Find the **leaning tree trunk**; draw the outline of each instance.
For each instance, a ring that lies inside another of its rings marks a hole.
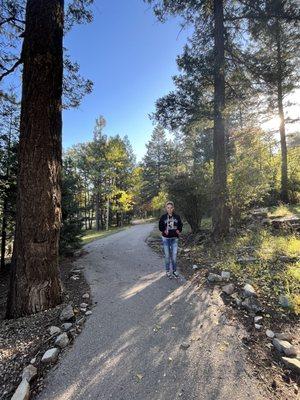
[[[23,82],[20,129],[19,160],[16,227],[12,264],[12,273],[8,300],[7,317],[12,318],[34,313],[57,305],[61,300],[61,285],[59,276],[58,257],[59,234],[61,222],[61,199],[60,184],[61,162],[61,137],[62,125],[61,108],[63,64],[63,17],[64,0],[28,0],[26,8],[26,26],[22,51],[23,69]]]
[[[281,184],[280,199],[285,203],[289,203],[288,186],[288,172],[287,149],[286,139],[285,124],[285,120],[283,104],[283,96],[282,83],[283,79],[282,68],[282,59],[281,38],[280,25],[278,19],[275,25],[276,39],[277,61],[277,95],[278,113],[280,121],[279,132],[280,130],[281,156]]]
[[[213,185],[213,236],[217,239],[227,234],[229,229],[229,213],[227,201],[227,180],[226,163],[225,140],[224,110],[225,106],[225,79],[224,75],[225,71],[224,38],[223,4],[223,0],[214,0],[214,49],[215,53],[214,70],[214,129],[213,142],[214,162]]]

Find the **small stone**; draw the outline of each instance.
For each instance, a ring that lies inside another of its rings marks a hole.
[[[259,302],[255,298],[251,297],[249,297],[245,299],[241,304],[244,308],[251,312],[256,312],[254,313],[260,312],[262,311],[262,307]]]
[[[299,375],[300,375],[300,360],[299,360],[296,358],[294,358],[282,357],[282,360],[286,366],[290,369],[294,371]]]
[[[251,285],[247,283],[243,288],[243,293],[244,297],[248,298],[249,297],[256,296],[256,294],[255,290],[252,285]]]
[[[193,270],[198,270],[199,268],[199,266],[194,264],[192,267]]]
[[[35,357],[33,358],[32,358],[30,362],[31,364],[35,364],[36,362],[36,357]]]
[[[62,311],[60,315],[60,320],[63,321],[68,321],[74,318],[75,317],[73,308],[71,304],[67,305]]]
[[[85,312],[85,315],[88,316],[92,314],[92,311],[89,310]]]
[[[87,308],[88,306],[88,304],[83,302],[83,303],[80,304],[80,308]]]
[[[222,279],[225,280],[229,280],[231,275],[229,271],[222,271],[221,274]]]
[[[62,323],[62,328],[64,331],[68,331],[72,328],[73,324],[71,323],[64,323],[63,325]]]
[[[72,275],[70,279],[74,280],[75,281],[80,279],[79,275]]]
[[[65,332],[61,334],[56,338],[55,343],[55,345],[61,348],[62,348],[66,347],[69,343],[69,339],[67,334]]]
[[[294,346],[293,346],[287,341],[274,338],[273,340],[273,344],[276,349],[280,352],[285,354],[286,356],[290,357],[297,356],[297,352]]]
[[[258,330],[260,330],[262,327],[263,326],[259,324],[255,324],[255,328]]]
[[[190,344],[188,343],[181,343],[180,348],[184,350],[187,350],[190,346]]]
[[[30,394],[30,386],[27,380],[25,379],[23,379],[19,385],[11,399],[12,400],[29,400]]]
[[[37,375],[37,368],[30,364],[24,368],[23,371],[22,376],[22,380],[25,379],[29,382]]]
[[[90,297],[89,293],[86,293],[82,295],[82,298],[85,299],[89,299]]]
[[[50,326],[48,329],[48,331],[51,336],[57,334],[61,333],[61,329],[59,327],[55,326]]]
[[[282,340],[291,341],[293,340],[293,335],[288,333],[275,333],[275,337],[278,339]]]
[[[207,280],[210,282],[220,282],[222,281],[222,277],[220,275],[213,273],[209,273]]]
[[[264,318],[261,316],[255,316],[254,319],[255,324],[256,323],[262,320]]]
[[[232,295],[235,289],[235,288],[234,284],[229,284],[227,285],[226,285],[222,287],[222,291],[228,295]]]
[[[59,349],[57,348],[52,348],[48,350],[44,353],[44,354],[41,360],[42,363],[52,363],[56,361],[58,357],[59,353]]]
[[[289,297],[285,295],[280,295],[279,298],[279,303],[282,307],[286,308],[290,308],[291,307],[291,303]]]
[[[273,331],[268,329],[266,331],[266,336],[272,339],[273,339],[275,335]]]

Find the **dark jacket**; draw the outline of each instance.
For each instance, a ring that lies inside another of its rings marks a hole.
[[[159,224],[159,229],[162,233],[162,236],[165,237],[169,238],[173,237],[177,237],[179,236],[177,232],[175,231],[177,231],[181,232],[182,230],[183,225],[181,219],[179,215],[173,213],[170,217],[168,213],[166,213],[160,217]]]

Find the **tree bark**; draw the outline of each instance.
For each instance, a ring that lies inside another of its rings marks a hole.
[[[286,139],[285,122],[285,118],[283,104],[283,94],[282,83],[283,79],[282,70],[282,56],[281,39],[280,24],[277,18],[275,25],[276,39],[277,61],[277,97],[278,111],[280,122],[279,130],[280,134],[281,154],[281,185],[280,198],[282,202],[287,203],[289,202],[288,185],[288,172],[287,149]]]
[[[225,127],[224,122],[225,94],[225,75],[224,31],[223,0],[213,0],[214,14],[214,48],[215,54],[214,77],[214,131],[213,140],[214,162],[213,185],[213,237],[217,239],[227,234],[229,229],[229,213],[228,204],[226,160],[225,143]]]
[[[16,225],[11,277],[7,311],[7,318],[14,318],[30,314],[53,307],[61,302],[61,287],[58,262],[59,234],[61,223],[61,199],[60,182],[62,146],[61,141],[62,121],[61,108],[63,65],[63,20],[64,0],[28,0],[26,8],[26,21],[22,51],[23,69],[23,81],[21,109],[18,180]]]

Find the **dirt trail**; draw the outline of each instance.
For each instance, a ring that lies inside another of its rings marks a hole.
[[[182,399],[187,400],[270,399],[270,394],[264,395],[263,390],[256,379],[252,377],[250,366],[245,363],[246,353],[242,346],[241,338],[246,334],[241,327],[230,325],[224,315],[224,305],[217,291],[206,289],[196,290],[189,282],[169,280],[165,277],[162,267],[162,259],[147,246],[145,240],[154,226],[150,224],[136,226],[87,245],[88,254],[76,262],[78,266],[84,267],[85,273],[92,290],[93,301],[97,303],[82,332],[60,362],[46,377],[46,387],[39,396],[38,400],[75,400],[79,399],[108,400],[167,400]],[[184,343],[189,343],[190,347],[184,350],[179,347]]]

